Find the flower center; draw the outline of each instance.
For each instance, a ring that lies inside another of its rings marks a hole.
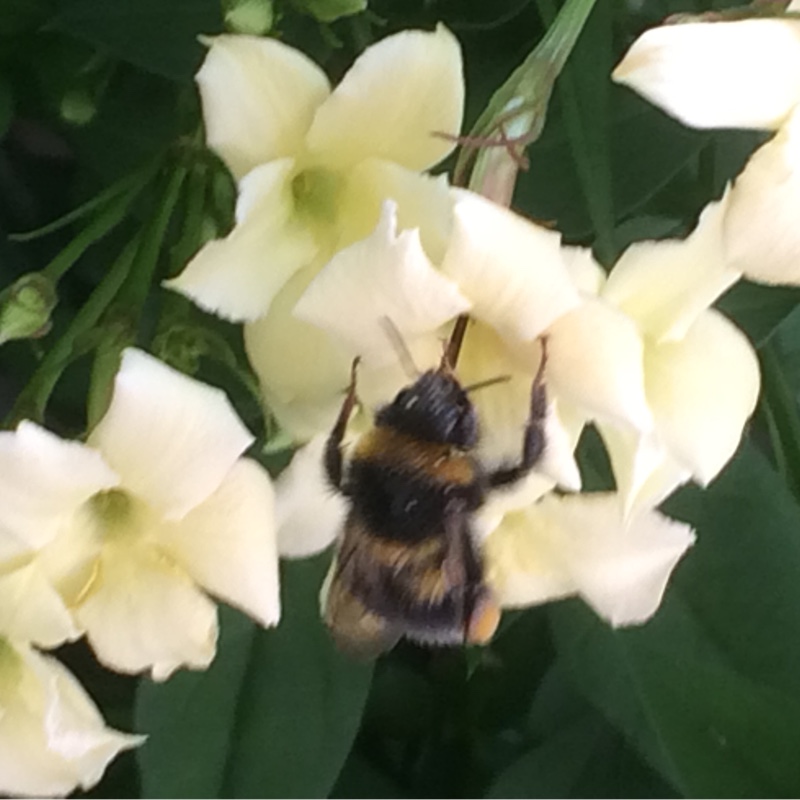
[[[141,514],[134,499],[121,489],[111,489],[95,494],[86,504],[96,526],[96,531],[101,539],[108,539],[131,535],[141,529]]]
[[[292,180],[291,185],[292,193],[297,211],[312,218],[317,222],[331,224],[336,221],[338,202],[341,193],[343,182],[340,175],[322,167],[312,167],[299,172]]]

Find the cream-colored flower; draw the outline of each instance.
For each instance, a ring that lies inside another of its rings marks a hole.
[[[221,392],[182,375],[140,351],[129,349],[124,353],[111,404],[86,445],[62,441],[32,423],[24,423],[8,438],[0,491],[12,501],[0,509],[0,532],[10,530],[17,540],[32,543],[27,551],[36,569],[43,571],[104,665],[125,673],[150,669],[155,679],[164,679],[179,666],[206,667],[214,655],[217,632],[216,609],[203,589],[244,610],[264,625],[275,625],[279,616],[277,564],[271,482],[259,465],[240,456],[252,440]]]
[[[787,18],[683,23],[652,28],[639,37],[613,72],[613,79],[630,87],[687,125],[702,128],[727,127],[777,130],[800,101],[800,20]]]
[[[368,417],[414,378],[401,368],[395,346],[380,323],[384,317],[392,321],[404,339],[419,370],[437,367],[450,329],[442,323],[467,309],[475,319],[469,327],[456,369],[464,386],[501,376],[507,380],[471,394],[481,421],[481,444],[476,454],[487,469],[521,458],[524,429],[529,415],[531,385],[540,363],[540,346],[535,340],[554,320],[581,302],[562,258],[559,236],[471,193],[454,192],[454,233],[440,272],[427,259],[414,232],[397,233],[391,223],[391,204],[373,235],[339,253],[320,273],[294,306],[295,315],[328,334],[327,345],[347,354],[339,374],[326,389],[328,420],[313,443],[299,453],[277,487],[280,552],[293,556],[304,555],[327,546],[341,526],[342,506],[336,507],[313,452],[320,453],[322,441],[340,407],[352,357],[363,354],[365,363],[359,371],[358,394]],[[531,502],[558,484],[575,490],[580,487],[580,476],[572,455],[582,424],[553,400],[545,421],[547,447],[535,474],[515,491]],[[259,322],[247,332],[248,352],[265,386],[278,386],[272,371],[279,351],[267,366],[262,355],[268,340],[251,337]],[[282,375],[292,370],[314,374],[316,360],[283,366]],[[300,406],[308,399],[298,392],[295,400]],[[496,253],[492,249],[492,241],[505,243]],[[288,404],[292,401],[287,392],[281,400]]]
[[[66,795],[78,788],[87,790],[99,781],[108,763],[119,753],[143,743],[145,737],[126,734],[106,727],[100,713],[74,676],[56,659],[39,654],[27,645],[0,636],[0,793],[11,796],[43,796]]]
[[[723,227],[729,195],[705,208],[697,228],[686,239],[643,242],[631,246],[622,256],[599,291],[599,299],[617,308],[636,324],[643,344],[642,359],[645,401],[652,416],[652,426],[637,429],[621,420],[598,419],[598,426],[606,444],[627,513],[654,506],[691,477],[706,486],[736,451],[745,424],[756,404],[760,383],[758,364],[754,350],[744,335],[728,320],[708,306],[741,275],[729,266],[724,253]],[[562,334],[567,338],[572,332],[571,319],[564,317]]]
[[[0,575],[0,793],[7,795],[65,795],[80,787],[87,789],[99,780],[108,762],[121,751],[139,744],[143,739],[106,728],[99,712],[73,676],[56,660],[40,654],[29,645],[47,648],[57,646],[80,635],[62,600],[50,583],[31,549],[27,554],[6,562]],[[36,443],[18,463],[20,467],[31,466],[50,444],[64,452],[70,449],[78,462],[88,463],[70,443],[63,443],[53,437],[53,442],[40,441],[41,448],[36,451]],[[67,491],[68,478],[60,479],[57,469],[48,473],[54,462],[45,460],[42,472],[32,472],[27,475],[39,488],[49,481],[51,489]],[[6,464],[9,449],[14,449],[13,434],[4,434],[0,446]],[[24,538],[26,529],[19,527],[16,532]],[[46,524],[45,514],[38,519]],[[80,492],[77,481],[72,487]]]
[[[421,229],[422,242],[432,258],[441,255],[450,225],[446,181],[418,174],[442,160],[455,145],[437,134],[457,135],[461,124],[464,92],[460,50],[455,38],[441,25],[435,32],[407,31],[389,37],[366,49],[333,92],[323,72],[302,53],[273,39],[227,35],[213,39],[198,78],[209,145],[220,155],[240,182],[235,227],[227,238],[206,244],[177,278],[166,283],[203,307],[232,320],[256,320],[267,313],[293,278],[311,265],[318,271],[336,251],[368,235],[378,221],[382,202],[390,198],[397,202],[400,227]]]
[[[538,604],[572,595],[579,595],[602,617],[615,627],[645,622],[658,608],[671,572],[694,538],[691,528],[654,511],[643,511],[626,520],[621,499],[616,493],[590,493],[560,497],[550,494],[537,503],[507,513],[485,541],[484,552],[488,580],[503,607],[520,607]]]
[[[249,357],[259,377],[270,408],[298,439],[329,430],[340,406],[354,356],[365,359],[359,374],[359,398],[370,411],[389,400],[414,377],[403,366],[381,320],[388,319],[399,330],[419,371],[437,366],[451,327],[445,323],[466,310],[475,319],[459,358],[458,372],[465,384],[508,375],[508,382],[475,394],[474,400],[485,420],[481,456],[494,461],[519,457],[529,401],[530,386],[539,364],[539,346],[534,340],[558,318],[582,302],[561,254],[560,236],[470,192],[453,191],[452,196],[455,225],[439,269],[428,258],[415,231],[397,232],[393,214],[394,204],[386,203],[382,221],[368,238],[341,251],[307,284],[298,285],[290,301],[262,320],[246,327],[245,339]],[[574,487],[579,481],[571,453],[565,462],[560,454],[551,465],[556,480]]]
[[[341,250],[320,270],[309,269],[295,277],[279,296],[268,315],[245,327],[245,343],[249,359],[258,376],[267,406],[293,438],[304,440],[331,429],[349,382],[351,364],[357,355],[364,359],[359,372],[359,397],[368,407],[388,400],[410,377],[398,359],[398,352],[385,328],[387,319],[400,332],[420,369],[432,368],[441,358],[442,325],[470,307],[453,282],[436,270],[423,249],[417,230],[398,231],[396,203],[386,201],[380,222],[370,236]]]

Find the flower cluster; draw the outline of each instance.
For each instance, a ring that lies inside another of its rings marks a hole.
[[[481,513],[475,533],[484,539],[489,578],[505,606],[526,605],[578,593],[612,624],[640,623],[655,612],[672,569],[693,539],[691,529],[656,512],[655,507],[687,479],[708,483],[733,453],[758,395],[759,377],[754,351],[740,332],[709,305],[740,275],[728,267],[722,251],[720,214],[726,201],[710,209],[685,241],[640,243],[627,251],[607,277],[588,251],[563,246],[558,234],[468,191],[455,189],[424,172],[446,155],[460,126],[463,93],[460,52],[452,36],[440,27],[435,33],[404,32],[369,47],[333,91],[307,59],[274,41],[227,36],[213,41],[199,77],[209,143],[240,181],[236,225],[228,238],[208,243],[170,286],[229,318],[245,321],[245,343],[270,411],[297,441],[309,441],[278,481],[276,503],[279,549],[286,556],[304,556],[328,547],[340,530],[345,508],[325,486],[321,465],[322,445],[340,407],[353,357],[361,357],[357,430],[409,379],[381,322],[388,318],[402,336],[414,361],[426,368],[436,363],[454,319],[464,313],[472,319],[459,357],[458,374],[465,384],[506,376],[509,380],[474,395],[482,423],[481,460],[493,466],[518,456],[531,382],[539,364],[541,336],[549,345],[547,447],[538,469],[518,488],[498,494]],[[579,493],[582,478],[573,454],[585,424],[596,424],[607,446],[618,488],[614,493]],[[292,97],[274,89],[291,84]],[[555,497],[556,486],[572,494]]]
[[[109,409],[85,443],[65,441],[31,422],[22,422],[14,432],[0,432],[0,740],[0,792],[14,794],[67,794],[77,785],[87,788],[98,781],[109,759],[143,739],[105,728],[100,714],[76,680],[59,662],[38,652],[86,636],[100,662],[119,672],[134,673],[148,670],[160,681],[180,666],[204,669],[214,657],[217,635],[216,608],[206,591],[244,610],[266,627],[278,623],[279,607],[272,485],[261,466],[241,455],[252,441],[222,392],[188,378],[139,350],[125,350]]]
[[[235,226],[226,238],[208,242],[167,286],[227,319],[243,323],[247,355],[259,378],[266,408],[301,447],[274,487],[262,467],[242,455],[253,441],[221,391],[202,385],[136,349],[125,350],[108,410],[84,443],[65,441],[29,421],[0,438],[0,793],[61,794],[96,783],[111,758],[143,738],[109,729],[79,683],[57,660],[40,652],[85,636],[100,662],[112,669],[164,680],[179,667],[206,668],[216,653],[216,597],[239,608],[267,628],[280,620],[277,556],[302,557],[328,548],[341,529],[346,508],[324,483],[322,450],[340,407],[354,357],[360,357],[359,406],[350,431],[356,436],[410,378],[384,322],[390,320],[419,368],[435,366],[457,317],[470,316],[456,371],[465,385],[505,378],[473,395],[483,427],[478,456],[487,467],[518,459],[533,381],[547,340],[545,452],[536,470],[519,485],[495,493],[475,521],[489,580],[503,607],[520,607],[577,594],[613,626],[644,622],[657,610],[673,568],[694,540],[693,530],[656,509],[677,487],[691,480],[706,486],[732,457],[759,394],[759,366],[751,343],[712,303],[741,276],[772,283],[800,283],[800,245],[790,215],[799,182],[794,166],[800,133],[800,21],[788,18],[674,25],[648,31],[632,48],[614,75],[690,125],[763,128],[776,131],[720,200],[710,204],[686,239],[635,243],[607,273],[584,248],[570,247],[553,231],[428,172],[451,152],[461,127],[464,93],[460,48],[448,30],[402,32],[369,47],[335,88],[307,56],[273,39],[230,35],[213,38],[198,78],[208,142],[239,182]],[[575,449],[587,424],[595,426],[608,450],[616,490],[584,493]]]

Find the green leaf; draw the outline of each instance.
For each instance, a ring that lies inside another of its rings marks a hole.
[[[548,672],[541,683],[529,715],[529,728],[537,743],[517,758],[498,775],[488,792],[490,797],[676,797],[675,790],[650,768],[615,729],[577,692],[561,663],[557,661]]]
[[[116,0],[74,0],[50,23],[54,29],[91,43],[99,48],[146,70],[177,80],[186,80],[197,70],[204,50],[196,38],[201,34],[214,34],[222,31],[221,3],[217,0]]]
[[[580,689],[667,780],[688,796],[792,796],[800,792],[800,761],[796,756],[800,735],[800,565],[800,509],[765,459],[748,444],[708,490],[687,489],[669,502],[669,513],[696,525],[699,540],[678,569],[660,612],[645,626],[614,632],[578,601],[560,604],[552,609],[551,620],[558,649]]]
[[[239,613],[227,608],[220,608],[221,635],[217,656],[211,667],[205,673],[181,672],[171,678],[167,684],[156,684],[142,680],[137,698],[136,713],[136,730],[148,733],[148,741],[137,751],[142,775],[142,797],[163,797],[219,796],[230,751],[236,745],[233,736],[240,697],[247,672],[255,629],[255,624]],[[190,765],[190,769],[181,769],[178,765]]]
[[[354,663],[336,651],[320,619],[318,603],[319,588],[327,568],[328,556],[282,564],[283,619],[277,629],[262,631],[235,612],[222,608],[222,635],[216,660],[205,673],[181,673],[162,686],[143,681],[137,704],[137,729],[149,734],[148,742],[139,751],[144,796],[185,797],[324,797],[331,791],[357,731],[371,678],[372,666]]]
[[[613,177],[613,204],[616,220],[620,221],[636,214],[647,213],[649,201],[693,162],[707,141],[708,133],[687,129],[624,89],[611,86],[611,109],[607,119],[593,122],[607,126],[607,138],[611,146],[611,169]],[[561,116],[557,110],[551,110],[543,136],[529,150],[531,169],[519,177],[514,203],[538,220],[553,220],[568,240],[584,238],[592,232],[592,224],[584,202],[581,187],[563,127],[558,124]],[[560,100],[557,95],[552,102],[557,109]],[[581,96],[588,90],[579,83]]]
[[[10,124],[14,111],[14,97],[13,90],[11,85],[4,75],[0,74],[0,140],[4,137]]]
[[[740,281],[731,288],[717,303],[717,307],[733,319],[748,335],[757,348],[769,339],[775,330],[800,304],[800,288],[792,287],[771,287]]]

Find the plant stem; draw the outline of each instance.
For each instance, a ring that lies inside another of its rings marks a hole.
[[[76,341],[96,325],[102,314],[114,298],[125,280],[132,265],[140,243],[140,237],[136,236],[130,241],[67,328],[46,355],[21,393],[5,421],[7,427],[26,417],[39,422],[43,421],[45,408],[55,385],[72,358]]]

